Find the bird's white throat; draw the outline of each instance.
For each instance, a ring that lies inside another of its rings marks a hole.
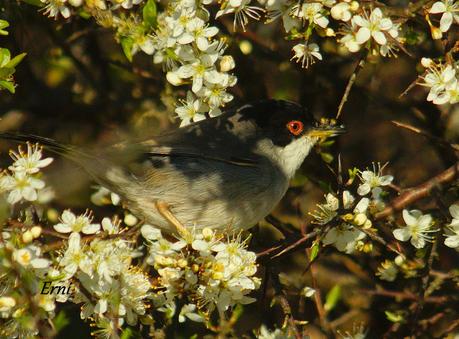
[[[301,165],[308,154],[310,153],[311,149],[317,141],[317,138],[312,138],[304,136],[294,140],[285,147],[276,146],[271,141],[265,140],[260,141],[259,148],[263,150],[263,153],[269,157],[272,161],[276,163],[288,178],[292,178],[297,170]]]

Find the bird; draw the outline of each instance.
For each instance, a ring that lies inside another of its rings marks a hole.
[[[9,133],[0,133],[0,138],[18,141],[37,142],[46,148],[78,163],[100,184],[120,196],[125,206],[134,214],[146,223],[172,234],[181,234],[206,228],[223,231],[239,231],[248,229],[270,214],[285,194],[294,175],[319,139],[337,135],[344,131],[344,127],[328,122],[320,124],[306,108],[289,101],[268,99],[250,103],[231,109],[216,117],[206,119],[175,130],[142,140],[120,142],[104,149],[86,149],[60,143],[48,138],[32,135]]]

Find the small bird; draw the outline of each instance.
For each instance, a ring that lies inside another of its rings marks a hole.
[[[287,191],[290,180],[319,139],[343,133],[343,127],[327,123],[319,124],[306,109],[292,102],[273,100],[264,100],[242,106],[226,112],[218,117],[210,118],[150,139],[136,142],[126,142],[101,150],[90,151],[59,143],[51,139],[30,135],[3,133],[0,137],[11,140],[36,142],[80,164],[97,182],[121,196],[125,206],[144,221],[169,233],[183,233],[193,228],[198,229],[206,228],[236,231],[252,227],[271,212]]]

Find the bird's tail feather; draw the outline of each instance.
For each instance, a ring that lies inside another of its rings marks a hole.
[[[37,143],[43,146],[48,150],[52,152],[63,156],[78,163],[83,164],[87,160],[95,158],[93,156],[85,152],[74,146],[64,144],[50,138],[30,134],[12,133],[4,132],[0,134],[0,139],[10,140],[17,142],[28,142]]]

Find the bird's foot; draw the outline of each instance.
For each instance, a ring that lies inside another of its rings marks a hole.
[[[169,206],[166,202],[162,201],[156,201],[155,205],[158,211],[161,215],[163,217],[174,227],[180,236],[188,242],[191,241],[191,235],[189,231],[187,229],[174,215],[171,211]]]

